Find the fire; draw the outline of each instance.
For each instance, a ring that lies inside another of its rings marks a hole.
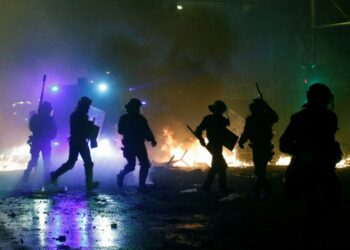
[[[278,160],[276,161],[275,165],[280,166],[288,166],[291,160],[291,157],[289,156],[280,156]],[[342,168],[349,167],[350,165],[350,156],[344,156],[344,157],[340,162],[336,164],[336,168]]]
[[[343,157],[343,158],[336,166],[336,168],[344,168],[350,166],[350,156],[345,156],[347,157]]]
[[[163,129],[163,133],[165,144],[161,147],[161,151],[167,152],[168,156],[167,160],[169,165],[177,167],[192,167],[201,166],[205,165],[210,166],[212,157],[208,151],[195,139],[191,139],[191,141],[187,143],[183,143],[179,142],[174,139],[174,132],[168,128]],[[245,162],[238,159],[236,149],[232,152],[228,150],[224,149],[224,157],[229,167],[245,167],[254,165],[252,162]],[[291,160],[291,156],[280,155],[274,163],[275,166],[288,166]],[[342,168],[350,166],[350,156],[348,156],[343,158],[343,160],[337,164],[336,168]]]
[[[205,165],[210,166],[212,157],[210,153],[202,146],[200,144],[196,139],[191,139],[188,143],[183,143],[179,142],[174,139],[174,133],[168,128],[163,129],[163,134],[165,141],[164,145],[161,147],[161,151],[168,153],[168,158],[169,162],[172,166],[181,167],[192,166],[192,167]],[[244,162],[239,160],[236,156],[236,151],[232,152],[225,149],[223,154],[229,167],[242,167],[251,166],[250,162]]]
[[[276,166],[288,166],[291,160],[291,158],[292,157],[288,156],[281,155],[275,163]]]
[[[174,137],[174,132],[168,128],[162,129],[164,142],[160,149],[163,153],[162,157],[157,153],[159,149],[156,149],[155,158],[156,165],[168,165],[176,167],[193,167],[210,166],[212,157],[208,151],[194,138],[189,137],[190,139],[185,142],[179,142]],[[16,146],[4,153],[0,154],[0,171],[9,171],[24,170],[30,158],[30,147],[25,143],[19,146]],[[92,152],[95,157],[104,159],[108,158],[108,162],[112,158],[119,162],[123,160],[122,151],[106,138],[99,141],[98,150],[94,149]],[[228,150],[224,149],[223,155],[229,167],[245,167],[252,166],[254,163],[247,161],[238,160],[236,149],[232,152]],[[292,157],[281,154],[273,164],[273,165],[280,166],[288,166]],[[350,155],[346,155],[336,166],[338,168],[350,167]],[[160,159],[156,159],[157,155]]]

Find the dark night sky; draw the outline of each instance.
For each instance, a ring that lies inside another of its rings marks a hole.
[[[132,82],[147,82],[162,75],[162,81],[168,81],[175,78],[171,73],[175,73],[184,75],[200,73],[223,68],[227,70],[230,64],[232,45],[232,28],[224,13],[219,10],[211,10],[207,8],[199,8],[191,14],[188,9],[185,13],[176,12],[175,1],[141,1],[90,1],[18,0],[7,1],[1,0],[1,18],[0,22],[1,36],[0,46],[1,60],[1,77],[4,82],[10,81],[25,87],[31,82],[38,82],[44,72],[48,74],[51,80],[63,83],[72,83],[80,76],[89,76],[104,68],[113,68],[118,76],[128,84]]]
[[[39,93],[41,77],[44,73],[48,75],[49,82],[57,82],[63,84],[74,84],[79,76],[94,78],[106,70],[110,70],[120,93],[121,103],[125,102],[131,95],[124,90],[130,87],[141,87],[134,94],[149,101],[150,105],[146,111],[151,120],[157,118],[159,128],[169,124],[175,127],[181,127],[188,122],[194,124],[207,112],[207,105],[217,99],[222,98],[242,116],[246,115],[248,102],[257,95],[254,85],[255,81],[259,81],[266,97],[281,115],[281,122],[276,126],[279,133],[284,128],[291,113],[296,111],[302,104],[306,87],[302,83],[305,72],[301,71],[302,59],[307,50],[310,38],[308,30],[309,13],[308,6],[304,1],[276,1],[272,0],[256,1],[181,1],[184,8],[181,12],[176,9],[176,1],[168,0],[93,0],[0,0],[0,69],[1,99],[3,103],[26,99],[35,100]],[[329,44],[334,43],[334,36],[341,35],[338,48],[349,41],[349,29],[344,28],[333,32],[319,32],[315,35],[321,40],[316,46],[320,55],[317,69],[326,68],[330,61]],[[337,89],[343,94],[348,81],[345,68],[342,72],[328,74],[341,76],[337,81],[343,85]],[[343,112],[342,104],[338,102],[337,108]],[[341,114],[341,120],[348,120],[346,116]],[[332,55],[343,54],[335,50]],[[343,56],[344,63],[350,56]],[[330,82],[334,77],[327,77]],[[338,83],[332,82],[331,87]],[[343,130],[343,135],[349,134]]]

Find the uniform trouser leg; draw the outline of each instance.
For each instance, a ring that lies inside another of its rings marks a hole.
[[[136,155],[135,150],[131,149],[126,147],[127,148],[124,148],[123,154],[127,161],[127,163],[124,167],[119,173],[118,175],[119,181],[120,182],[119,185],[122,186],[124,177],[129,173],[133,171],[134,171],[136,163]]]
[[[219,175],[220,190],[223,192],[227,191],[226,190],[226,173],[227,165],[225,160],[222,154],[222,145],[208,143],[208,148],[212,155],[212,161],[210,170],[208,172],[203,188],[209,190],[214,180],[216,174],[218,173]]]
[[[27,181],[31,172],[33,169],[33,168],[37,166],[40,150],[39,146],[33,143],[31,146],[30,152],[31,154],[31,158],[27,165],[27,167],[23,174],[23,181]]]
[[[216,149],[215,147],[213,151],[213,152],[211,168],[209,170],[204,184],[204,188],[209,189],[213,182],[216,174],[218,173],[219,175],[220,190],[222,191],[226,191],[226,173],[227,165],[225,160],[222,155],[221,148]]]
[[[71,146],[70,144],[69,153],[69,157],[67,161],[63,164],[55,171],[53,172],[51,177],[54,179],[54,180],[58,178],[66,172],[70,170],[74,167],[74,165],[78,158],[79,152],[79,148],[75,146]]]
[[[270,191],[270,185],[268,180],[266,177],[266,170],[267,162],[262,162],[254,164],[255,166],[255,173],[256,177],[255,186],[255,191],[256,193],[260,193],[261,191],[268,192]]]
[[[254,187],[256,194],[260,194],[261,191],[269,192],[270,190],[270,186],[267,178],[266,177],[266,171],[268,160],[268,156],[262,151],[258,149],[253,149],[253,158],[255,177],[256,175],[255,187]]]
[[[227,183],[226,168],[224,167],[220,167],[220,169],[218,171],[219,177],[220,189],[222,192],[226,191],[227,187]]]
[[[219,179],[220,189],[222,192],[226,191],[226,189],[227,183],[226,185],[227,180],[226,173],[227,167],[228,167],[226,162],[223,156],[221,155],[219,155],[215,161],[215,163],[217,166],[217,172],[219,176]]]
[[[49,181],[50,177],[51,158],[51,148],[50,144],[48,144],[42,149],[42,153],[44,165],[43,174],[43,181],[45,182]]]
[[[150,163],[148,157],[147,151],[145,146],[143,146],[139,151],[137,155],[137,157],[139,160],[140,164],[139,181],[139,185],[140,187],[144,187],[146,183],[146,181],[148,174],[150,166]]]
[[[93,185],[93,167],[94,165],[92,161],[89,147],[87,143],[83,145],[80,151],[81,156],[83,160],[85,169],[86,185],[89,187]]]
[[[204,183],[203,187],[209,189],[211,186],[214,180],[215,176],[217,172],[217,168],[215,166],[211,166],[211,167],[208,172]]]

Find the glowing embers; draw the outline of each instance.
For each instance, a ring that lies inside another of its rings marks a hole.
[[[25,169],[30,158],[30,149],[28,144],[24,144],[22,145],[13,147],[12,149],[5,151],[5,153],[0,154],[0,171],[8,171],[23,170]]]

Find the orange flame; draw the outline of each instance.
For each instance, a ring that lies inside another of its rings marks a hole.
[[[166,128],[162,130],[165,143],[160,150],[168,154],[166,159],[164,158],[160,160],[167,161],[171,166],[180,167],[193,167],[206,165],[209,166],[211,165],[211,156],[209,152],[202,146],[200,144],[197,139],[193,138],[187,143],[178,142],[174,137],[174,133],[170,128]],[[223,155],[229,167],[245,167],[254,165],[252,162],[248,162],[242,161],[237,158],[237,153],[236,148],[233,152],[226,149],[224,149]],[[273,164],[273,165],[278,166],[288,166],[292,157],[281,154]],[[337,168],[342,168],[350,166],[350,156],[348,156],[343,158],[343,160],[337,164]]]
[[[205,147],[201,146],[197,139],[192,139],[187,143],[183,143],[179,142],[174,139],[174,132],[168,128],[163,129],[163,133],[165,144],[161,147],[161,151],[168,153],[168,157],[169,161],[173,166],[180,167],[192,166],[192,167],[205,165],[210,166],[212,157]],[[241,161],[237,159],[235,150],[232,152],[225,149],[223,154],[226,161],[230,167],[243,167],[250,166],[250,163]]]

